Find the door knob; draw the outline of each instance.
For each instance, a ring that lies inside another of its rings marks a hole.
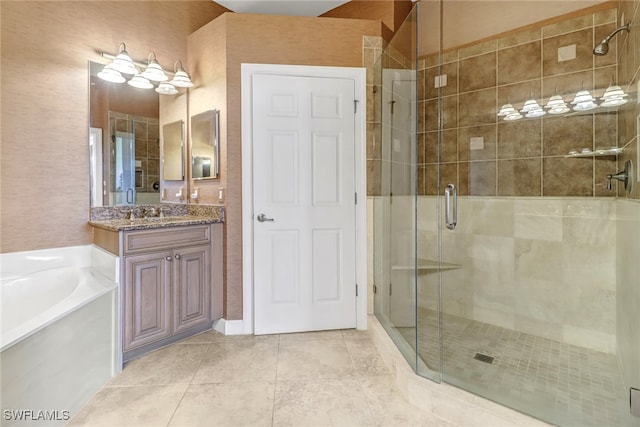
[[[257,220],[260,222],[274,222],[274,220],[273,218],[269,218],[264,215],[262,213],[257,216]]]

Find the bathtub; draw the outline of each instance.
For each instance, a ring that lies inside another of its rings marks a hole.
[[[2,426],[62,425],[112,376],[119,370],[118,328],[117,257],[91,245],[4,254],[0,254],[0,350],[2,410]]]

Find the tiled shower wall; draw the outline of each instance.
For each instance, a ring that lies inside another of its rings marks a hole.
[[[141,166],[135,169],[142,169],[143,173],[143,178],[142,185],[137,188],[139,203],[157,203],[159,188],[154,190],[153,183],[159,183],[160,154],[159,145],[159,122],[157,118],[150,118],[109,111],[109,123],[111,135],[115,135],[115,131],[126,132],[133,132],[135,136],[135,160],[141,162]],[[155,193],[152,200],[141,200],[146,196],[142,193]],[[110,165],[111,171],[115,169],[114,157],[110,155]],[[115,188],[115,176],[111,176],[111,188]]]
[[[427,56],[419,61],[418,82],[418,165],[418,194],[437,195],[437,162],[440,155],[443,188],[449,182],[457,184],[459,195],[495,196],[615,196],[617,192],[607,190],[605,176],[617,169],[615,157],[564,158],[570,150],[608,148],[617,145],[617,112],[608,112],[567,117],[546,116],[542,118],[505,122],[496,116],[501,105],[509,103],[521,109],[524,101],[532,97],[545,104],[549,97],[558,93],[569,103],[581,88],[593,90],[594,96],[601,96],[606,88],[616,77],[616,55],[594,56],[591,48],[616,28],[616,9],[611,9],[576,17],[560,22],[516,32],[503,37],[444,52],[442,65],[438,67],[438,55]],[[558,61],[558,48],[575,45],[575,60]],[[439,101],[434,79],[440,75],[448,76]],[[438,103],[441,102],[442,148],[438,154]],[[483,138],[480,147],[470,145],[471,138]],[[615,52],[617,39],[612,39],[611,52]]]

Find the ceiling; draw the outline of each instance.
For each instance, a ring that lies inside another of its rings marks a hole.
[[[348,2],[350,0],[215,0],[215,2],[226,8],[238,13],[268,14],[277,15],[304,16],[318,16],[328,11]]]

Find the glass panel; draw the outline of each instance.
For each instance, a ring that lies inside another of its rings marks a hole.
[[[375,85],[376,118],[381,124],[381,151],[380,172],[381,180],[380,197],[375,199],[376,232],[375,253],[378,261],[376,275],[375,314],[411,365],[416,369],[416,322],[415,311],[416,303],[415,248],[416,130],[416,22],[415,8],[386,46],[377,65],[381,71],[379,85]]]
[[[424,157],[418,156],[419,183],[417,235],[418,282],[417,353],[431,368],[429,350],[435,348],[438,317],[442,316],[442,380],[481,396],[561,426],[639,426],[640,419],[630,416],[629,387],[639,388],[640,335],[637,310],[640,294],[638,283],[640,191],[625,192],[623,184],[614,180],[609,191],[606,176],[623,170],[626,159],[636,161],[638,103],[627,103],[613,108],[601,105],[607,86],[618,85],[628,92],[635,92],[640,68],[632,38],[638,26],[609,40],[610,54],[593,56],[594,40],[601,40],[618,28],[624,11],[625,21],[640,22],[637,0],[587,10],[571,1],[545,2],[545,9],[530,1],[488,2],[466,1],[444,2],[439,16],[443,23],[441,48],[418,50],[425,86],[416,104],[425,108],[420,135]],[[444,225],[446,198],[443,191],[449,182],[457,187],[457,226],[453,231]],[[573,101],[580,90],[587,90],[595,97],[594,106]],[[429,260],[439,261],[439,274],[423,273]],[[570,109],[545,107],[553,95]],[[506,115],[509,103],[519,114]],[[420,7],[435,7],[435,2],[422,2]],[[526,107],[535,101],[541,108]],[[621,147],[622,153],[605,150]],[[441,293],[441,307],[435,303]]]

